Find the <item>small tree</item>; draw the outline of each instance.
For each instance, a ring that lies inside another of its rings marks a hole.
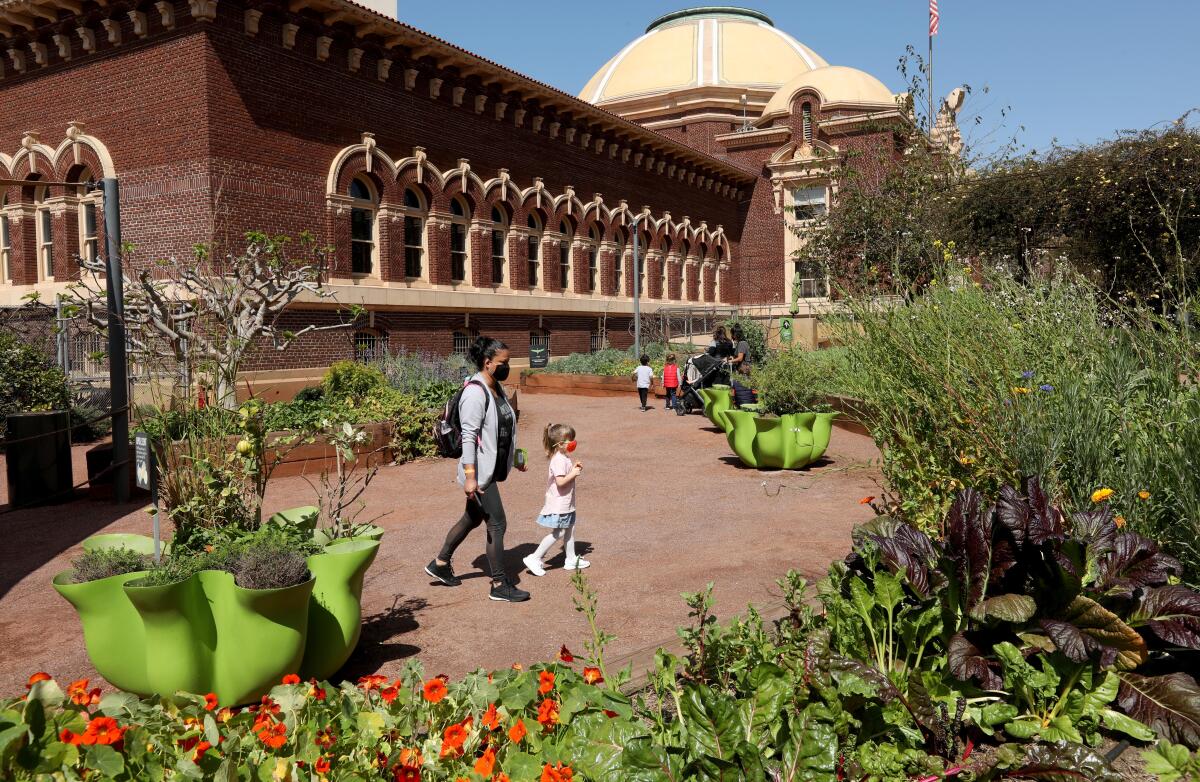
[[[124,276],[124,322],[132,359],[149,363],[173,358],[180,366],[192,367],[213,376],[218,405],[231,411],[236,408],[235,385],[240,366],[254,345],[267,343],[280,352],[305,333],[346,327],[358,313],[354,311],[350,320],[328,325],[309,324],[293,332],[282,327],[281,316],[293,301],[306,292],[319,299],[331,299],[334,294],[323,286],[329,254],[307,232],[300,234],[298,259],[289,255],[290,239],[250,231],[243,251],[214,260],[208,245],[196,245],[193,264],[164,261]],[[71,299],[86,311],[90,323],[106,330],[110,316],[105,306],[105,261],[80,259],[84,279],[72,288]]]

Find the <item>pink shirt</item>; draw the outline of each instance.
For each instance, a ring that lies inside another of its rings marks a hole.
[[[575,481],[570,482],[566,487],[560,488],[557,484],[556,477],[569,475],[573,468],[573,463],[567,455],[559,451],[552,456],[549,463],[548,471],[547,486],[544,505],[539,515],[558,515],[575,512]]]

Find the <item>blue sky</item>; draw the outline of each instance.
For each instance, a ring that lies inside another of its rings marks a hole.
[[[1025,148],[1044,149],[1053,137],[1068,145],[1112,136],[1119,129],[1143,128],[1175,117],[1200,104],[1200,0],[940,0],[941,32],[935,39],[935,92],[941,94],[964,82],[975,90],[962,116],[979,114],[983,121],[971,135],[980,147],[994,147],[1015,133]],[[399,0],[399,19],[575,95],[596,70],[658,15],[689,6],[686,0],[611,0],[605,3],[543,0],[434,2]],[[867,70],[897,92],[906,86],[895,65],[909,43],[926,51],[927,0],[760,0],[741,3],[769,14],[777,26],[807,44],[829,62]]]

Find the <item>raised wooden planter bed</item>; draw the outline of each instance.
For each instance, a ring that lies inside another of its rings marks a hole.
[[[283,477],[308,474],[317,474],[326,469],[334,469],[337,456],[335,448],[324,441],[318,440],[310,444],[301,444],[286,450],[273,472],[271,477]],[[390,446],[392,438],[392,426],[390,422],[376,422],[362,425],[368,436],[368,440],[354,449],[361,459],[360,466],[372,466],[390,463],[396,458]],[[275,431],[267,434],[266,439],[267,445],[292,435],[292,431]],[[241,438],[236,434],[226,438],[227,445],[231,451]],[[267,461],[274,459],[274,455],[269,452],[266,456]]]
[[[548,393],[595,397],[609,397],[636,396],[636,382],[633,377],[537,372],[521,374],[520,390],[525,393]],[[651,393],[658,397],[666,397],[660,381],[656,380],[652,382]]]

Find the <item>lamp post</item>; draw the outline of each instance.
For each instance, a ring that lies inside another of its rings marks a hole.
[[[102,180],[106,242],[107,267],[108,349],[111,393],[114,497],[116,502],[126,502],[129,498],[129,480],[128,387],[125,328],[124,323],[122,253],[120,229],[119,187],[116,177],[107,177]]]
[[[634,283],[633,288],[635,328],[634,332],[635,344],[635,358],[640,359],[641,353],[640,291],[641,283],[639,255],[639,235],[638,231],[641,220],[647,215],[643,212],[634,217],[632,222],[633,238],[633,265]]]

